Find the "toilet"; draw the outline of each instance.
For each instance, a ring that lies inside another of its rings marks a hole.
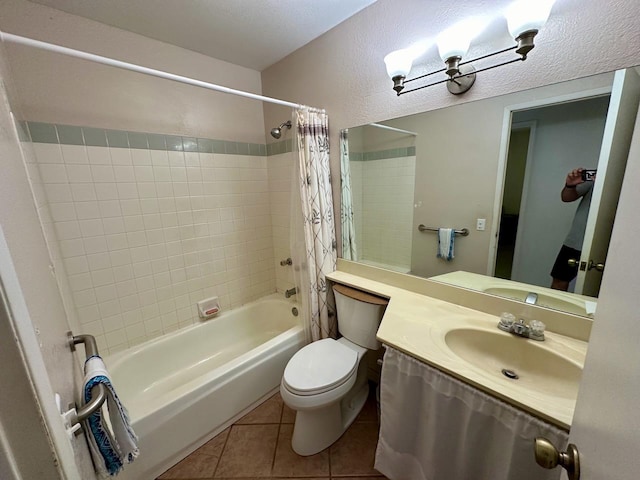
[[[320,452],[335,442],[353,422],[365,403],[368,395],[367,366],[362,360],[367,350],[377,350],[382,345],[376,339],[376,333],[389,300],[342,285],[337,284],[332,287],[335,294],[339,333],[343,336],[337,340],[328,338],[314,342],[302,348],[288,361],[280,386],[280,392],[285,404],[297,411],[292,440],[292,448],[298,455],[307,456]]]

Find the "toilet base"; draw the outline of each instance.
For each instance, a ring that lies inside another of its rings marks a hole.
[[[362,409],[367,399],[369,392],[368,384],[365,379],[364,383],[360,382],[340,401],[319,409],[297,411],[292,440],[292,448],[298,455],[309,456],[320,452],[337,441],[353,422]]]

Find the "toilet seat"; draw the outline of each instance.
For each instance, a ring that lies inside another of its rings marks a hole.
[[[286,366],[283,377],[283,384],[291,393],[302,396],[309,396],[324,393],[337,388],[347,382],[358,370],[358,352],[333,339],[324,339],[312,343],[304,347],[293,356]]]

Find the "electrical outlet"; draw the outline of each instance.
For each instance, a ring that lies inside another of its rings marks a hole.
[[[477,220],[476,229],[478,231],[484,231],[486,226],[486,219],[482,218],[478,218]]]

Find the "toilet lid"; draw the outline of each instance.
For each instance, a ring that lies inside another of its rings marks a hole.
[[[283,379],[287,388],[294,393],[301,395],[311,395],[325,392],[337,387],[342,384],[356,371],[358,363],[358,356],[357,352],[342,344],[332,339],[324,339],[312,343],[304,347],[295,354],[288,363],[285,369]]]

